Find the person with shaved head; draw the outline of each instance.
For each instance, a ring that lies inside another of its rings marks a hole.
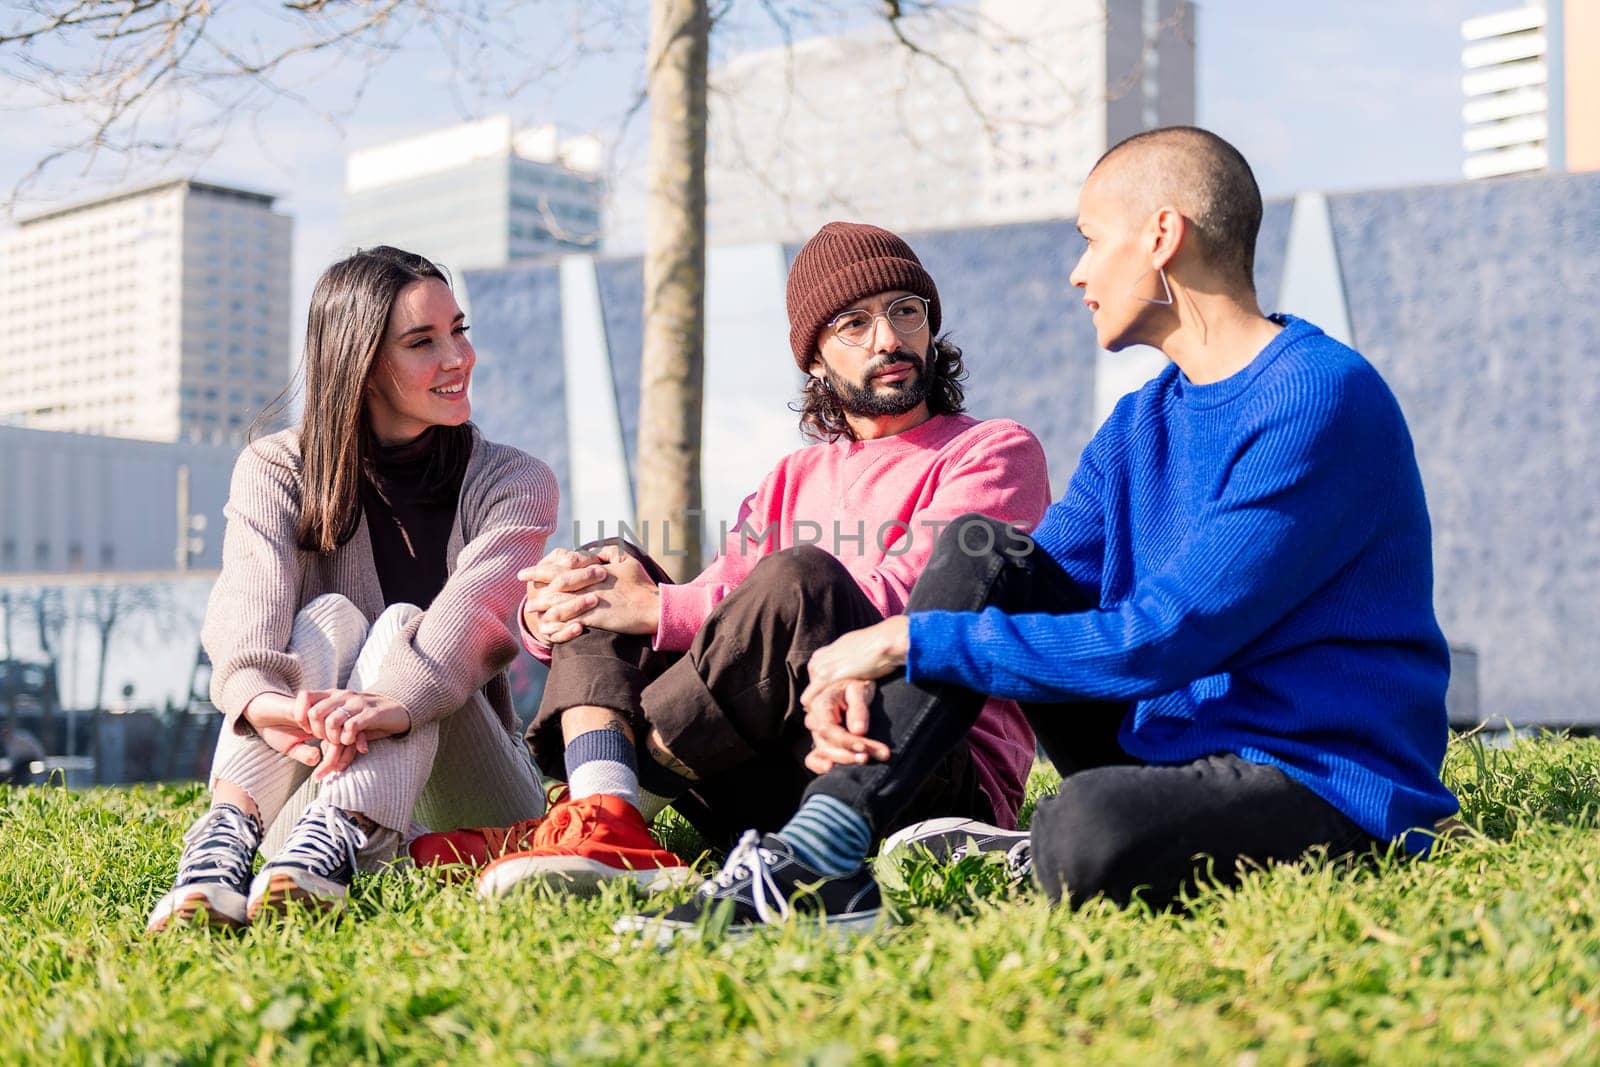
[[[861,841],[894,818],[930,766],[962,739],[989,696],[1017,699],[1062,779],[1058,793],[1039,802],[1029,835],[953,818],[906,828],[885,846],[917,841],[940,855],[1002,849],[1051,896],[1074,904],[1098,895],[1165,906],[1202,883],[1232,883],[1248,865],[1367,851],[1390,841],[1423,853],[1435,824],[1457,808],[1438,775],[1446,743],[1447,647],[1433,613],[1430,525],[1411,438],[1398,403],[1376,370],[1358,353],[1297,317],[1261,313],[1251,275],[1262,201],[1248,163],[1229,143],[1204,129],[1151,130],[1120,143],[1097,162],[1082,191],[1078,224],[1087,244],[1071,276],[1105,349],[1154,345],[1172,364],[1119,404],[1085,449],[1072,482],[1020,552],[1000,548],[993,520],[967,515],[946,529],[903,614],[845,635],[811,655],[803,698],[817,773],[797,818],[819,802],[853,811]],[[736,900],[749,924],[771,917],[761,872],[728,872],[722,895]],[[826,874],[845,881],[870,878],[853,856]]]

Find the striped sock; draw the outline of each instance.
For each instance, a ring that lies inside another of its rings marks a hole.
[[[610,729],[597,729],[580,734],[565,746],[565,760],[568,773],[569,797],[575,800],[598,794],[610,794],[620,797],[636,808],[640,807],[640,790],[634,746],[624,733]]]
[[[798,858],[819,873],[832,876],[851,874],[862,866],[871,842],[871,830],[864,817],[848,805],[832,796],[817,794],[806,798],[800,809],[776,835],[791,847]]]

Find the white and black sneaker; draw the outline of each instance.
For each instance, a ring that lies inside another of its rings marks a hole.
[[[254,858],[263,834],[260,820],[231,804],[217,804],[199,818],[184,835],[184,846],[174,887],[159,900],[148,917],[147,932],[159,932],[172,922],[200,918],[207,926],[237,928],[248,923],[247,898]]]
[[[1013,881],[1020,884],[1030,880],[1032,873],[1031,835],[1028,831],[1004,829],[972,819],[959,817],[942,817],[918,822],[905,827],[884,840],[879,851],[880,862],[900,850],[912,850],[913,846],[923,849],[938,862],[950,864],[974,854],[1004,853],[1008,872]]]
[[[367,837],[348,813],[331,804],[317,802],[307,809],[292,828],[283,848],[257,875],[250,887],[248,913],[252,922],[264,911],[280,911],[292,903],[326,911],[338,910],[345,905],[355,872],[358,853],[367,843]]]
[[[663,944],[679,936],[698,937],[708,933],[734,937],[747,936],[763,926],[782,924],[793,915],[819,921],[829,930],[863,932],[878,924],[883,914],[879,887],[865,866],[849,875],[830,877],[812,869],[795,855],[788,843],[773,833],[762,836],[747,830],[718,874],[704,883],[690,900],[661,913],[624,916],[612,926],[618,934],[643,934]]]

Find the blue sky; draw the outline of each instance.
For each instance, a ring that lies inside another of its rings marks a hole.
[[[1457,180],[1460,166],[1459,21],[1513,4],[1514,0],[1348,0],[1336,4],[1298,0],[1201,0],[1198,6],[1197,119],[1235,142],[1252,162],[1267,195]],[[353,63],[320,61],[296,68],[293,84],[302,101],[277,100],[220,136],[214,152],[202,149],[180,165],[122,173],[105,167],[86,179],[70,167],[58,167],[18,206],[22,214],[180,170],[281,194],[281,208],[296,216],[295,306],[303,305],[317,272],[339,251],[339,193],[347,151],[484,114],[509,111],[522,123],[553,121],[570,130],[593,129],[614,138],[637,90],[645,30],[588,32],[612,54],[576,63],[570,53],[571,25],[536,7],[542,21],[529,20],[514,34],[515,44],[481,60],[482,83],[466,84],[431,35],[415,35],[363,83]],[[0,138],[0,188],[6,188],[51,146],[64,122],[61,114],[9,111]],[[772,39],[747,3],[718,44],[725,51]],[[618,166],[637,174],[642,137],[634,135]],[[548,63],[554,77],[526,73]]]

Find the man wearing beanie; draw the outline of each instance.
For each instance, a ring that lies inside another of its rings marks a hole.
[[[980,511],[1010,528],[1031,529],[1049,502],[1045,457],[1034,435],[1013,421],[976,419],[963,413],[962,352],[938,335],[942,319],[937,287],[905,240],[876,226],[835,221],[821,229],[797,254],[786,286],[793,359],[807,376],[800,408],[802,430],[816,442],[783,458],[748,498],[714,562],[694,580],[676,586],[637,548],[612,544],[555,552],[521,576],[530,584],[523,611],[525,645],[552,666],[543,699],[526,739],[543,772],[568,783],[568,794],[541,822],[508,829],[427,835],[412,847],[417,862],[492,861],[479,876],[480,893],[491,897],[530,880],[585,891],[614,876],[649,882],[683,867],[651,838],[645,821],[672,802],[715,844],[727,848],[747,826],[774,831],[793,815],[812,774],[804,765],[811,743],[799,701],[811,652],[849,631],[903,611],[941,529],[957,516]],[[930,769],[904,817],[966,816],[1013,827],[1036,744],[1015,703],[997,700],[984,708],[966,741]],[[816,846],[830,836],[824,821],[786,828],[782,841],[797,872],[827,867]],[[852,714],[848,727],[864,736],[865,718]],[[858,758],[868,760],[874,744],[862,737]],[[876,913],[876,894],[856,910]]]

